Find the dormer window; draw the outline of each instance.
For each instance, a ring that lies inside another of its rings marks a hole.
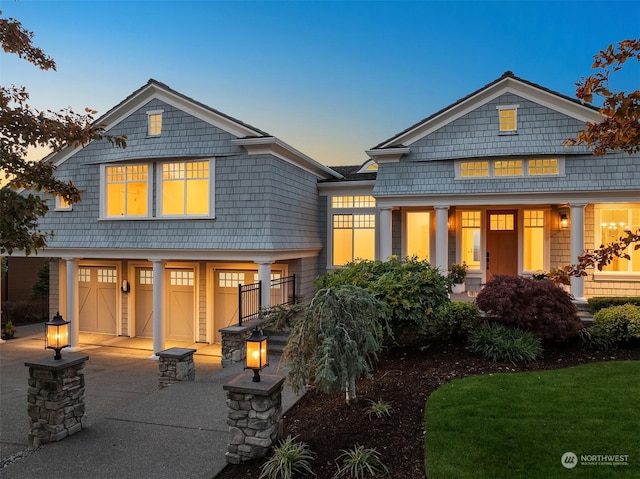
[[[513,133],[517,132],[517,109],[520,105],[501,105],[497,107],[499,118],[499,133]]]
[[[148,136],[159,136],[162,131],[162,116],[163,110],[157,110],[155,111],[151,111],[147,112],[148,118]]]

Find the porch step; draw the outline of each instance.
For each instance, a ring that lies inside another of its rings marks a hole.
[[[281,355],[289,339],[289,335],[285,332],[279,330],[269,329],[266,328],[263,333],[269,337],[268,342],[268,348],[270,354],[274,354]]]
[[[578,318],[585,324],[593,324],[593,317],[589,309],[589,304],[585,301],[574,301],[578,311],[577,312]]]

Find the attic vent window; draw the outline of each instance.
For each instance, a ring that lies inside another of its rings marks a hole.
[[[497,107],[499,118],[499,133],[513,133],[517,132],[517,109],[520,105],[501,105]]]
[[[162,131],[162,116],[163,110],[158,110],[156,111],[151,111],[147,112],[148,118],[148,136],[159,136]]]

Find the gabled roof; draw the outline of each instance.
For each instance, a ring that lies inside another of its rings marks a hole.
[[[594,122],[599,121],[599,109],[589,104],[585,104],[578,100],[516,76],[512,71],[506,71],[502,76],[490,83],[462,98],[377,145],[366,152],[371,156],[379,156],[383,153],[378,150],[394,148],[402,155],[403,147],[407,146],[456,119],[505,93],[512,93],[580,120]]]

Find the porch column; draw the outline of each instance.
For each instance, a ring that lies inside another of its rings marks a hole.
[[[270,286],[271,278],[271,262],[259,262],[258,265],[258,272],[259,280],[261,283],[261,306],[265,308],[269,307],[271,302],[271,290]]]
[[[70,351],[79,351],[79,291],[78,268],[78,258],[65,258],[66,268],[66,316],[64,319],[70,322],[69,329],[69,339]]]
[[[165,319],[164,314],[165,304],[164,300],[165,294],[165,262],[161,260],[151,260],[153,264],[153,353],[151,359],[158,359],[157,353],[165,350]]]
[[[385,207],[380,209],[379,214],[379,235],[380,245],[379,250],[380,260],[387,261],[392,254],[392,207]]]
[[[444,274],[446,274],[448,267],[448,213],[449,205],[445,206],[435,206],[436,218],[435,249],[435,266]]]
[[[571,247],[571,262],[576,264],[578,256],[582,255],[584,251],[584,211],[586,204],[570,204],[570,225]],[[584,297],[584,277],[572,277],[570,278],[571,284],[571,292],[576,301],[586,301]]]
[[[0,318],[2,318],[2,276],[3,270],[2,272],[3,261],[4,257],[0,255]],[[0,344],[4,343],[5,342],[1,337],[0,340]]]

